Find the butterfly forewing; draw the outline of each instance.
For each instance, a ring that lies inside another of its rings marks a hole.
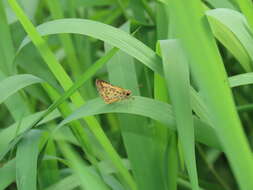
[[[105,103],[110,104],[127,98],[131,95],[131,91],[117,86],[111,85],[112,84],[105,82],[107,81],[99,80],[97,78],[96,82],[96,86],[98,91],[100,95],[103,99]]]

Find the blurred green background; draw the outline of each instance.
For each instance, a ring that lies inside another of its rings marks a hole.
[[[15,190],[61,190],[81,189],[90,190],[223,190],[253,190],[253,159],[251,150],[253,135],[253,92],[251,84],[253,83],[253,6],[251,0],[59,0],[0,0],[0,165],[0,189]],[[106,105],[96,90],[95,79],[102,79],[112,84],[132,91],[133,97]]]

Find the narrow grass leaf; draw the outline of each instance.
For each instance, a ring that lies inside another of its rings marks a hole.
[[[74,175],[70,175],[66,177],[65,177],[59,181],[55,184],[54,184],[44,190],[63,190],[61,189],[67,190],[71,190],[80,186],[80,181],[77,177],[77,176],[73,174]]]
[[[174,132],[175,133],[170,133],[170,135],[168,139],[169,140],[168,145],[166,151],[167,154],[165,156],[165,166],[167,166],[166,172],[165,170],[164,173],[165,173],[164,175],[166,178],[167,188],[171,190],[177,190],[177,186],[178,172],[179,168],[178,167],[179,165],[178,150],[177,148],[178,140],[176,133]],[[166,162],[167,160],[167,164]]]
[[[135,20],[141,23],[146,23],[145,13],[145,9],[144,8],[141,0],[130,0],[128,4],[128,8],[132,14],[133,15],[129,15],[131,16],[130,18],[131,20],[131,17]]]
[[[26,119],[26,117],[21,123],[20,130],[16,132],[19,135],[24,132],[27,131],[38,124],[43,123],[43,120],[50,120],[49,118],[53,119],[54,118],[59,117],[59,112],[55,112],[54,110],[59,106],[68,98],[81,86],[101,68],[114,54],[118,51],[117,48],[112,48],[106,55],[101,58],[88,69],[73,86],[54,102],[46,111],[32,115]],[[8,128],[4,130],[0,133],[0,138],[2,134],[2,137],[0,143],[0,150],[1,154],[0,158],[2,158],[8,151],[11,147],[15,146],[15,143],[10,147],[4,150],[4,147],[6,147],[10,141],[14,139],[15,137],[17,125],[13,125],[13,126]]]
[[[5,73],[7,75],[13,74],[15,72],[15,68],[13,65],[13,61],[15,54],[15,52],[12,39],[10,30],[7,20],[5,12],[5,8],[2,0],[0,3],[0,25],[1,29],[0,34],[0,41],[2,42],[0,45],[0,53],[1,57],[0,64],[1,72]]]
[[[19,20],[35,46],[40,53],[43,59],[50,69],[63,88],[64,90],[68,90],[73,84],[71,79],[64,69],[59,63],[57,59],[53,53],[50,49],[48,45],[40,35],[37,30],[30,21],[25,14],[16,1],[17,0],[10,0],[8,1]],[[136,189],[136,185],[131,175],[123,165],[121,161],[120,157],[112,145],[110,141],[104,132],[96,118],[92,116],[83,118],[83,119],[96,138],[105,150],[114,165],[119,171],[118,175],[126,182],[131,189]],[[85,141],[86,134],[81,125],[77,125],[74,130],[78,130],[78,133],[75,133],[75,136],[81,140],[83,145],[88,147],[87,143],[89,143]],[[70,98],[77,108],[85,103],[85,102],[79,92],[75,92]],[[64,28],[72,27],[70,25],[66,26],[66,24]],[[14,140],[18,141],[18,138],[23,138],[21,136]],[[89,29],[87,28],[85,28],[85,31]],[[15,144],[15,142],[12,143]]]
[[[80,74],[81,70],[79,61],[78,61],[76,53],[72,39],[70,35],[68,34],[60,34],[59,37],[63,47],[68,63],[67,63],[69,68],[70,68],[73,73],[74,78],[77,78]],[[64,18],[64,14],[60,3],[59,0],[47,0],[47,3],[49,7],[53,19],[60,19]]]
[[[6,99],[18,91],[26,87],[27,86],[38,83],[42,83],[43,81],[43,80],[39,78],[32,75],[26,74],[19,74],[21,75],[17,75],[11,76],[1,81],[0,82],[0,90],[1,94],[0,99],[0,103],[4,102]]]
[[[9,147],[8,148],[8,144],[12,141],[19,135],[20,135],[29,129],[29,125],[30,126],[40,119],[41,117],[43,118],[45,118],[38,123],[38,125],[49,122],[50,121],[59,117],[60,117],[60,115],[58,111],[56,110],[50,114],[46,117],[43,117],[46,111],[38,112],[34,114],[32,114],[26,117],[22,118],[22,120],[17,122],[6,128],[1,130],[0,137],[0,160],[2,160],[2,159],[9,150],[14,147],[14,145]]]
[[[41,189],[45,189],[45,187],[47,187],[57,182],[60,178],[60,173],[57,160],[52,159],[50,160],[43,160],[40,165],[39,172],[38,170],[40,181],[40,187]],[[57,149],[53,140],[49,140],[46,144],[45,151],[43,155],[57,156]],[[48,136],[43,137],[43,139],[46,142],[48,140]]]
[[[187,169],[192,186],[192,189],[197,190],[199,189],[197,172],[196,165],[195,151],[194,136],[194,132],[192,111],[190,97],[190,84],[188,64],[180,42],[177,40],[163,40],[160,41],[165,77],[167,81],[167,85],[169,90],[169,94],[171,99],[172,107],[175,117],[177,129],[179,135],[179,139],[182,144],[183,151],[185,159]]]
[[[178,165],[177,138],[176,131],[171,130],[159,122],[156,122],[155,125],[156,134],[157,134],[155,138],[157,142],[156,147],[159,151],[157,154],[157,159],[159,159],[157,168],[159,168],[163,176],[161,179],[163,181],[164,185],[167,189],[173,190],[177,189]],[[157,35],[157,39],[160,40],[168,39],[170,34],[169,33],[169,10],[167,4],[161,2],[157,2],[156,9],[156,19]],[[166,79],[155,73],[154,78],[154,99],[165,102],[170,103],[167,86],[166,83]],[[161,49],[158,43],[157,44],[156,52],[161,56]]]
[[[76,6],[78,7],[82,6],[87,7],[100,6],[104,6],[109,5],[115,3],[115,1],[113,0],[92,0],[94,1],[86,0],[76,0]]]
[[[121,30],[105,24],[98,22],[90,20],[82,19],[60,19],[58,20],[50,21],[36,27],[38,31],[42,36],[47,35],[65,33],[72,33],[86,35],[102,40],[113,46],[117,47],[123,51],[134,57],[153,70],[162,75],[162,69],[161,60],[159,56],[147,46],[141,42],[125,32]],[[30,42],[29,38],[26,38],[22,43],[19,48],[20,51],[26,44]]]
[[[39,151],[38,147],[39,145],[41,133],[39,130],[32,130],[26,135],[18,145],[17,147],[16,164],[16,178],[17,186],[19,190],[36,190],[37,188],[37,162]]]
[[[12,35],[11,34],[11,29],[7,22],[7,18],[6,11],[4,4],[6,2],[2,1],[0,3],[0,38],[1,43],[0,44],[0,79],[1,80],[11,75],[16,74],[16,68],[13,61],[14,59],[15,53]],[[17,121],[24,115],[28,115],[30,112],[29,108],[25,102],[24,97],[23,97],[19,94],[15,94],[15,95],[9,98],[5,103],[13,118]],[[16,104],[20,106],[17,108]]]
[[[93,171],[86,165],[82,162],[79,156],[75,153],[71,147],[64,142],[60,142],[62,143],[59,143],[59,147],[60,147],[63,153],[70,162],[70,166],[73,170],[73,171],[79,179],[82,187],[85,189],[92,189],[109,190],[109,187],[105,184],[100,176]]]
[[[245,73],[243,74],[235,75],[228,78],[229,82],[231,88],[245,85],[253,84],[253,73]]]

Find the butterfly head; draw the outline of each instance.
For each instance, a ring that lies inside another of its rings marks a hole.
[[[129,90],[125,90],[124,93],[125,96],[128,97],[133,93]]]

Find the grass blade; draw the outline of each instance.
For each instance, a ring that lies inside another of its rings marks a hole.
[[[151,118],[160,122],[164,124],[169,127],[173,130],[175,130],[175,122],[170,105],[153,99],[136,96],[132,99],[127,102],[121,102],[109,105],[104,104],[103,100],[99,98],[88,101],[85,105],[76,110],[69,116],[64,120],[63,120],[59,126],[62,126],[74,120],[79,119],[83,116],[95,115],[105,113],[124,113],[135,114]],[[221,149],[219,145],[218,140],[214,131],[212,127],[210,127],[206,124],[198,119],[194,117],[195,134],[196,140],[214,147]]]
[[[43,80],[39,78],[32,75],[26,74],[22,74],[18,75],[15,75],[7,78],[1,81],[0,82],[0,88],[1,94],[0,99],[0,103],[4,102],[5,100],[13,94],[27,86],[38,83],[42,83],[43,81]]]
[[[241,63],[243,68],[248,72],[252,71],[253,49],[253,45],[252,47],[253,40],[251,35],[248,31],[245,25],[247,24],[244,16],[236,11],[228,9],[216,9],[214,10],[210,10],[206,12],[213,31],[216,37]]]
[[[39,151],[38,147],[41,134],[40,131],[36,130],[32,130],[24,137],[20,143],[17,148],[16,165],[16,176],[17,185],[18,189],[23,190],[36,190],[37,182],[37,162]]]
[[[15,166],[16,168],[16,162],[14,158],[13,160],[9,161],[10,162],[3,164],[5,165],[0,168],[0,179],[1,177],[0,185],[0,189],[3,190],[7,188],[7,186],[8,186],[15,181],[16,177],[15,170],[16,170]]]
[[[38,32],[42,35],[58,34],[63,33],[73,33],[87,35],[104,41],[113,46],[117,47],[123,51],[134,57],[145,64],[147,66],[158,73],[162,75],[162,70],[161,61],[160,57],[153,51],[148,47],[144,44],[125,32],[108,25],[101,23],[89,20],[83,19],[58,19],[60,20],[51,21],[43,24],[37,27]],[[19,51],[28,43],[31,41],[27,37],[22,43],[20,47],[19,46]]]
[[[157,155],[153,148],[154,144],[153,139],[154,134],[150,133],[150,129],[151,128],[147,127],[148,123],[146,118],[142,118],[135,115],[117,114],[119,122],[121,132],[126,149],[129,160],[131,164],[132,170],[137,183],[139,189],[151,190],[155,188],[162,189],[163,183],[160,183],[161,178],[161,174],[157,167],[157,161],[156,159]],[[140,95],[138,84],[136,71],[133,58],[128,55],[122,51],[118,51],[114,56],[107,64],[107,68],[110,82],[115,85],[123,87],[127,89],[131,89],[133,95]],[[130,23],[126,23],[120,28],[129,33],[130,27]],[[144,157],[154,158],[152,159],[139,159],[139,153]],[[143,168],[145,168],[147,174],[143,176]],[[106,44],[105,49],[109,50],[111,47]],[[134,135],[132,132],[129,131],[134,131]]]
[[[73,171],[78,177],[80,179],[81,185],[83,188],[84,189],[94,189],[109,190],[109,187],[104,183],[103,182],[99,175],[98,175],[93,171],[90,170],[81,160],[73,150],[74,149],[71,149],[69,145],[68,145],[64,142],[60,142],[59,145],[63,153],[70,162],[71,163],[70,166],[73,170]]]
[[[52,72],[64,89],[64,90],[68,90],[73,84],[70,78],[67,74],[54,55],[46,43],[40,35],[19,6],[15,0],[9,0],[9,3],[26,31],[36,47],[40,53],[45,62],[49,67]],[[88,126],[107,153],[115,166],[119,171],[119,175],[124,179],[127,185],[133,189],[137,189],[135,183],[128,171],[124,167],[119,156],[113,147],[111,143],[105,134],[95,117],[86,117],[84,119]],[[74,104],[78,107],[85,103],[81,96],[78,92],[76,92],[70,97]],[[86,136],[83,130],[81,126],[79,126],[78,133],[77,135],[83,136],[83,140]],[[85,144],[85,142],[82,143]],[[70,27],[72,26],[67,26]]]
[[[219,52],[207,23],[207,19],[204,16],[203,7],[200,1],[193,1],[174,0],[169,3],[170,10],[174,25],[173,25],[175,37],[179,37],[182,41],[189,60],[193,75],[200,90],[202,96],[208,108],[209,113],[212,113],[211,121],[216,131],[225,153],[229,161],[231,167],[239,185],[242,190],[253,189],[253,164],[252,154],[250,150],[249,146],[241,125],[235,106],[231,92],[228,85],[227,78]],[[198,40],[196,40],[195,36],[198,36]],[[219,96],[217,96],[217,91],[219,92]],[[241,155],[237,155],[239,151]]]
[[[242,74],[236,75],[228,78],[229,82],[231,88],[240,86],[244,85],[248,85],[253,83],[253,73],[246,73]]]
[[[192,189],[197,190],[199,189],[197,173],[196,165],[194,139],[194,132],[192,111],[190,97],[190,82],[189,75],[188,64],[182,49],[180,42],[176,40],[164,40],[160,42],[164,68],[165,77],[167,81],[167,85],[169,90],[169,94],[171,99],[173,111],[175,115],[175,118],[180,141],[182,144],[183,151],[186,163],[187,170],[189,175],[192,186]]]

